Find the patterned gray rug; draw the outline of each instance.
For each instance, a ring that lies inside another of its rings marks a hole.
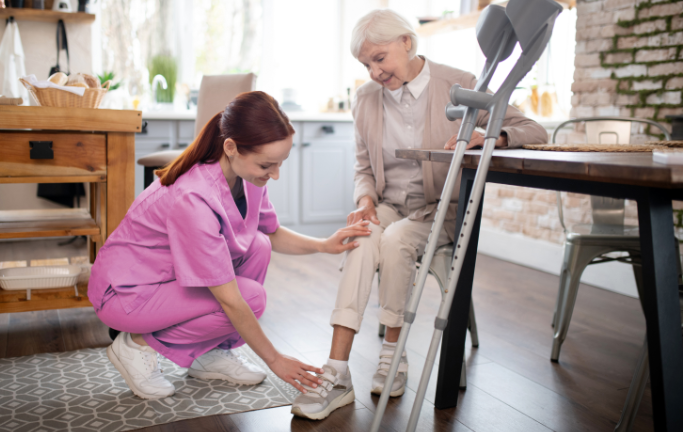
[[[26,432],[31,431],[126,431],[190,418],[221,414],[228,414],[281,406],[291,404],[298,392],[272,373],[255,353],[245,346],[239,352],[268,371],[268,377],[263,383],[253,386],[235,385],[219,380],[200,380],[187,376],[186,370],[165,359],[161,361],[165,376],[176,386],[175,396],[148,402],[133,395],[118,372],[107,358],[105,349],[87,349],[63,353],[52,353],[5,359],[0,359],[0,431]]]

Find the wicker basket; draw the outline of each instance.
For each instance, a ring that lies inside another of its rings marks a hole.
[[[108,92],[110,81],[105,82],[103,88],[97,89],[87,88],[82,96],[63,90],[52,88],[36,88],[25,80],[20,78],[20,80],[27,89],[39,106],[54,107],[94,108],[98,108],[104,96]]]

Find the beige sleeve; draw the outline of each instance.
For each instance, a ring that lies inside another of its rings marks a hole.
[[[376,183],[375,178],[370,161],[368,146],[359,133],[355,119],[356,111],[356,104],[354,103],[353,111],[354,117],[354,126],[356,146],[355,153],[356,158],[354,180],[355,185],[354,192],[354,201],[357,205],[360,198],[367,195],[371,197],[375,205],[379,204],[376,189]]]
[[[544,144],[548,142],[548,132],[538,123],[526,117],[515,107],[508,105],[508,106],[501,131],[507,133],[508,145],[509,148],[518,148],[525,144]],[[489,117],[489,112],[480,109],[476,123],[478,127],[486,128]],[[473,74],[466,74],[461,85],[463,88],[474,89],[477,81]]]

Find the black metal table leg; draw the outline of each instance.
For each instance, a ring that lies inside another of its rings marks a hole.
[[[656,431],[683,431],[683,345],[681,337],[681,315],[679,307],[676,254],[675,249],[671,245],[673,234],[671,195],[667,191],[659,189],[647,189],[637,198],[642,256],[643,294],[642,302],[646,318],[651,380],[653,415]]]
[[[435,407],[439,409],[451,408],[457,406],[461,368],[465,347],[468,320],[475,266],[481,217],[484,197],[482,193],[480,205],[465,256],[463,265],[451,308],[447,326],[443,333],[435,402]],[[466,207],[465,203],[469,200],[476,171],[471,169],[463,169],[460,189],[455,236],[458,237],[463,220]],[[455,250],[454,254],[463,253]]]

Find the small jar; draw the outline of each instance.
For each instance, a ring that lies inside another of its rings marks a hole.
[[[33,9],[38,9],[43,10],[44,8],[44,0],[33,0],[32,5],[33,3]]]

